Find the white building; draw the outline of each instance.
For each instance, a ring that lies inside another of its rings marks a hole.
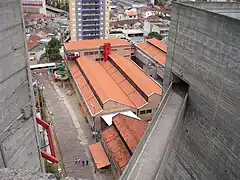
[[[144,31],[146,36],[151,32],[156,32],[163,36],[163,37],[167,37],[169,32],[170,21],[166,20],[155,21],[153,20],[149,21],[151,20],[145,20],[144,23]]]
[[[21,0],[24,13],[32,13],[43,14],[47,15],[46,7],[46,3],[45,0]]]

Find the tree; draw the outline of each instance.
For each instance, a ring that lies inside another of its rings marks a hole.
[[[163,37],[158,33],[156,32],[151,32],[148,34],[148,38],[150,38],[148,39],[155,38],[159,40],[162,40]]]
[[[61,45],[60,41],[54,38],[52,39],[48,42],[48,43],[46,47],[46,55],[49,59],[50,60],[52,61],[61,60],[62,58],[60,54],[60,51]]]
[[[167,2],[167,0],[157,0],[156,3],[158,6],[163,7]]]

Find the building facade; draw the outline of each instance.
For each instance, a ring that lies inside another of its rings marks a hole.
[[[69,4],[70,20],[70,26],[71,40],[76,40],[97,39],[104,39],[108,33],[109,31],[109,20],[110,14],[109,10],[110,6],[110,1],[108,0],[70,0]]]
[[[84,113],[92,126],[99,130],[103,127],[101,123],[103,115],[125,111],[131,111],[141,118],[143,120],[150,121],[161,98],[161,86],[143,72],[143,70],[130,60],[132,52],[132,48],[126,41],[119,39],[105,39],[101,40],[86,40],[69,42],[64,45],[67,63],[70,71],[72,83],[79,95],[81,107],[85,113]],[[72,57],[73,54],[75,58]]]
[[[46,7],[46,1],[44,0],[21,0],[23,8],[23,12],[25,13],[29,13],[44,14],[46,15],[47,14]]]
[[[0,13],[2,22],[0,26],[0,47],[1,45],[0,55],[1,59],[0,64],[0,139],[0,168],[6,168],[25,169],[36,172],[43,171],[39,149],[38,137],[35,113],[35,107],[31,76],[29,67],[28,58],[26,47],[23,22],[21,8],[21,1],[17,0],[11,1],[0,1]]]

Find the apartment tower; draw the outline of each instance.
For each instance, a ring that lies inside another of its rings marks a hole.
[[[108,0],[70,0],[69,4],[70,26],[71,40],[76,40],[97,39],[104,39],[108,33],[109,29],[109,11],[110,1]]]

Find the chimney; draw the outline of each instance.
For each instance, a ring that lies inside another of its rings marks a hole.
[[[111,49],[111,44],[109,43],[105,43],[104,46],[104,60],[105,62],[108,61],[108,56],[110,55]]]

